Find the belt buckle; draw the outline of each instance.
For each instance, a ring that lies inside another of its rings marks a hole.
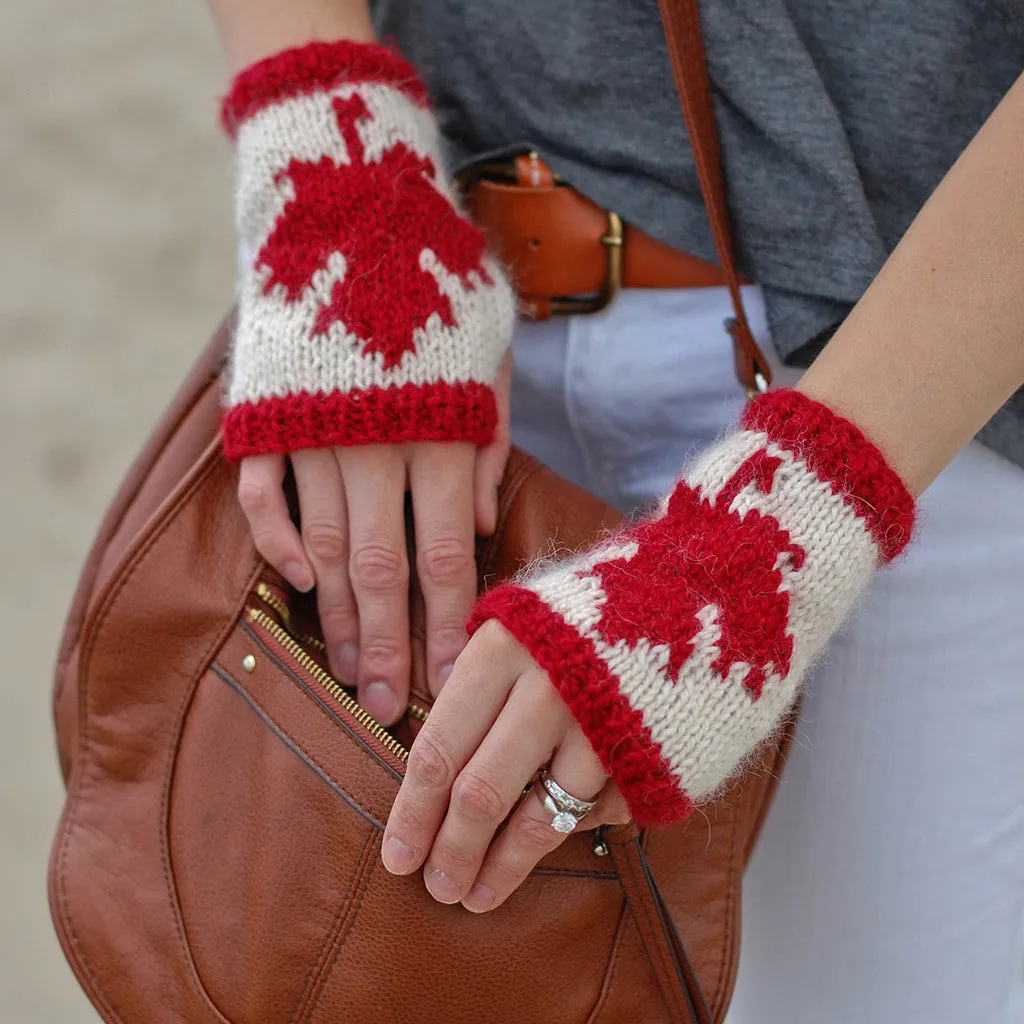
[[[600,291],[593,295],[581,297],[574,296],[552,297],[549,301],[550,314],[567,315],[584,315],[597,313],[608,307],[622,289],[623,277],[623,251],[625,239],[624,223],[616,211],[606,211],[607,229],[598,241],[607,248],[605,283]],[[471,164],[456,175],[455,182],[463,194],[467,194],[474,183],[482,179],[514,184],[516,177],[513,161],[499,160]],[[567,186],[566,182],[555,173],[553,177],[556,186]],[[536,159],[537,153],[532,151],[528,154]]]
[[[599,240],[606,248],[606,275],[604,284],[601,290],[593,296],[585,297],[556,297],[551,300],[551,310],[553,314],[568,315],[585,315],[598,313],[608,307],[616,297],[622,288],[623,251],[625,235],[623,221],[616,212],[609,210],[607,214],[607,231]]]

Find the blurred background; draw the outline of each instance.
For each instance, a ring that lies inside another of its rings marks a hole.
[[[67,967],[50,924],[46,893],[47,858],[62,799],[50,721],[51,672],[63,616],[94,528],[130,459],[231,299],[232,275],[229,151],[216,129],[216,99],[225,84],[221,60],[203,0],[164,3],[133,0],[5,0],[0,6],[0,488],[0,653],[3,663],[0,727],[0,1020],[5,1024],[92,1024],[98,1020]]]

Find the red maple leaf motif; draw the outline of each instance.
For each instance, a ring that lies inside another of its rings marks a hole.
[[[326,156],[315,162],[293,159],[276,180],[290,179],[295,197],[288,200],[255,263],[270,269],[263,292],[283,284],[288,300],[296,301],[311,283],[315,272],[326,268],[331,254],[342,253],[346,261],[345,276],[333,285],[331,296],[317,311],[313,334],[323,334],[336,321],[364,342],[363,353],[382,352],[385,369],[399,365],[405,352],[415,352],[414,333],[435,312],[447,326],[456,324],[449,298],[441,291],[435,278],[419,266],[421,253],[427,248],[468,287],[474,286],[469,275],[474,271],[482,282],[492,283],[482,261],[486,244],[480,230],[462,217],[435,185],[435,165],[400,141],[385,151],[379,161],[368,161],[356,122],[372,115],[359,95],[346,99],[335,98],[333,105],[350,160],[343,165]]]
[[[793,643],[787,632],[789,601],[787,592],[779,592],[783,577],[777,565],[780,553],[788,553],[795,569],[803,564],[804,552],[772,518],[751,509],[743,517],[727,510],[738,493],[752,482],[764,493],[770,492],[780,460],[763,450],[745,460],[711,505],[696,489],[680,483],[672,495],[664,518],[641,523],[630,532],[639,547],[632,559],[616,558],[595,566],[607,597],[598,629],[610,645],[624,639],[632,647],[642,640],[669,646],[668,668],[674,680],[693,647],[693,641],[701,626],[696,613],[709,604],[717,605],[721,635],[713,668],[724,676],[738,661],[752,666],[743,683],[756,699],[761,695],[769,663],[782,675],[789,672]]]

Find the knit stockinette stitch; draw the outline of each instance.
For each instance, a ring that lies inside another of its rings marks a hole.
[[[477,228],[462,214],[441,170],[439,134],[421,82],[410,65],[394,52],[377,44],[314,43],[276,55],[240,73],[222,107],[222,121],[236,143],[236,223],[242,251],[254,255],[241,274],[223,433],[228,458],[330,445],[431,440],[468,440],[482,446],[490,441],[498,418],[492,385],[511,336],[515,308],[511,288]]]
[[[528,572],[520,582],[500,586],[482,597],[470,623],[471,631],[494,617],[526,646],[559,691],[641,824],[675,821],[712,796],[778,726],[795,699],[803,675],[860,597],[879,565],[896,556],[910,540],[914,518],[913,498],[879,451],[856,426],[798,392],[782,390],[756,398],[746,410],[741,427],[699,456],[653,516],[628,528],[581,556]]]

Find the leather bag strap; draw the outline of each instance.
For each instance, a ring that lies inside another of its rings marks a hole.
[[[771,382],[771,368],[753,336],[743,304],[727,205],[723,168],[711,92],[711,86],[703,41],[698,0],[659,0],[659,6],[676,84],[693,151],[701,188],[720,263],[724,271],[735,314],[726,326],[733,339],[737,376],[750,395],[767,389]]]
[[[698,0],[658,0],[672,67],[716,248],[733,305],[734,317],[725,325],[733,339],[737,376],[750,395],[769,388],[772,377],[771,368],[753,336],[743,304],[727,203],[723,169],[701,27]],[[698,979],[644,853],[641,834],[635,834],[624,842],[605,837],[605,845],[614,863],[625,898],[647,956],[674,1024],[715,1024]]]
[[[654,878],[642,847],[642,835],[636,835],[624,842],[607,839],[605,843],[615,867],[631,914],[635,923],[647,956],[655,973],[665,1003],[671,1014],[672,1024],[714,1024],[699,983],[667,906]]]

